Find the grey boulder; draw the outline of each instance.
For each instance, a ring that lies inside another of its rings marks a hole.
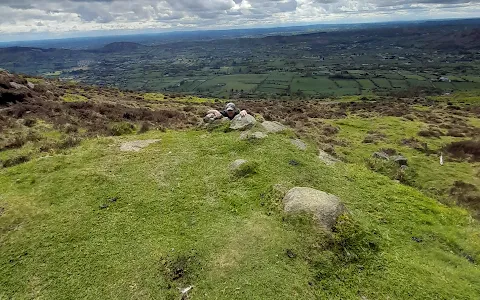
[[[269,132],[270,133],[275,133],[283,131],[287,129],[287,127],[280,123],[275,121],[265,121],[262,123],[261,124],[265,131]]]
[[[309,213],[313,214],[318,224],[328,230],[332,229],[336,222],[338,217],[345,212],[345,208],[339,198],[334,195],[323,192],[312,188],[304,187],[294,187],[288,191],[283,199],[284,211],[288,214],[305,213]]]
[[[247,160],[243,159],[238,159],[236,160],[230,164],[230,168],[232,171],[236,170],[241,166],[246,163],[247,163]]]
[[[10,86],[16,89],[27,89],[27,87],[25,85],[19,84],[15,82],[10,82]]]
[[[377,152],[373,153],[372,157],[378,159],[389,160],[389,156],[385,153],[383,152]]]
[[[245,116],[238,115],[233,119],[232,120],[230,125],[230,129],[235,130],[246,130],[252,128],[256,123],[256,121],[254,117],[248,114]]]

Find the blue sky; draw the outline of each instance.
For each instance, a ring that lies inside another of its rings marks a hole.
[[[87,36],[95,35],[163,31],[245,28],[302,24],[341,23],[353,23],[452,18],[471,18],[480,16],[480,0],[469,1],[463,0],[360,0],[356,1],[344,0],[138,0],[35,0],[0,0],[0,41]]]

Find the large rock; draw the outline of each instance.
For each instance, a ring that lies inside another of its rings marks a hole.
[[[274,121],[266,121],[262,123],[261,124],[265,131],[269,132],[270,133],[275,133],[283,131],[287,129],[287,127],[278,122]]]
[[[256,121],[254,117],[248,114],[245,116],[237,115],[231,122],[230,129],[237,130],[246,130],[252,128],[256,123]]]
[[[284,211],[289,214],[302,213],[312,213],[319,224],[326,229],[329,230],[334,226],[338,217],[345,212],[345,209],[339,198],[334,195],[330,194],[314,189],[306,187],[294,187],[288,191],[283,200],[284,207]]]
[[[240,168],[243,164],[247,163],[247,160],[243,159],[238,159],[236,160],[230,164],[230,168],[233,172],[234,171]]]

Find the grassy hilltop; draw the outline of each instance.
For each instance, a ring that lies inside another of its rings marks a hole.
[[[404,99],[374,98],[368,100],[276,102],[272,101],[237,101],[259,118],[280,121],[290,127],[288,131],[267,136],[264,140],[239,140],[240,133],[228,131],[222,126],[207,131],[196,126],[204,111],[223,104],[213,99],[132,93],[9,75],[1,73],[0,131],[0,298],[89,299],[180,299],[180,289],[194,286],[183,298],[195,299],[476,299],[480,293],[480,226],[478,222],[480,177],[479,152],[480,98],[475,94],[433,98],[421,97]],[[310,216],[286,216],[281,201],[286,190],[295,186],[312,187],[338,196],[346,204],[349,213],[341,217],[330,236],[319,229]],[[409,168],[405,171],[371,156],[376,151],[400,153],[408,159]],[[138,152],[120,152],[122,143],[139,140],[159,140]],[[236,159],[247,159],[250,163],[247,174],[233,174],[228,166]],[[328,166],[318,156],[319,148],[341,161]],[[292,137],[306,141],[307,148],[304,152],[291,144]],[[10,85],[11,80],[27,87],[17,89]],[[444,159],[444,166],[439,165],[440,153]],[[35,80],[35,88],[26,86]]]

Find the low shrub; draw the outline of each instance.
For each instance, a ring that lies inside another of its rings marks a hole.
[[[109,134],[115,136],[119,136],[133,133],[135,129],[135,127],[133,124],[126,122],[117,122],[119,123],[114,123],[109,125],[108,128]]]
[[[438,129],[433,128],[429,128],[429,129],[419,131],[418,134],[419,136],[426,137],[433,137],[438,138],[444,135],[444,133]]]
[[[27,140],[26,136],[18,134],[12,138],[8,139],[5,141],[3,146],[0,150],[17,149],[22,147],[27,141]]]
[[[56,148],[62,150],[75,147],[79,145],[81,142],[81,138],[80,138],[76,136],[68,136],[63,140],[62,140],[56,144]]]
[[[139,131],[138,132],[139,134],[143,133],[148,132],[151,128],[150,124],[147,122],[143,122],[140,127]]]
[[[381,237],[376,231],[367,230],[348,215],[345,214],[339,217],[331,235],[327,237],[328,241],[321,254],[316,256],[313,262],[315,270],[315,279],[320,282],[333,276],[340,279],[348,273],[344,273],[348,269],[355,268],[360,271],[366,268],[378,268],[381,264],[381,259],[378,255],[381,248]]]
[[[25,155],[20,155],[1,161],[0,159],[0,166],[3,166],[1,167],[6,168],[21,164],[29,161],[30,159],[30,157]]]
[[[373,158],[367,159],[367,166],[372,170],[376,172],[386,176],[393,180],[397,180],[402,183],[406,185],[414,186],[416,181],[417,175],[416,171],[411,167],[403,166],[399,165],[397,162],[390,160],[386,160]]]

